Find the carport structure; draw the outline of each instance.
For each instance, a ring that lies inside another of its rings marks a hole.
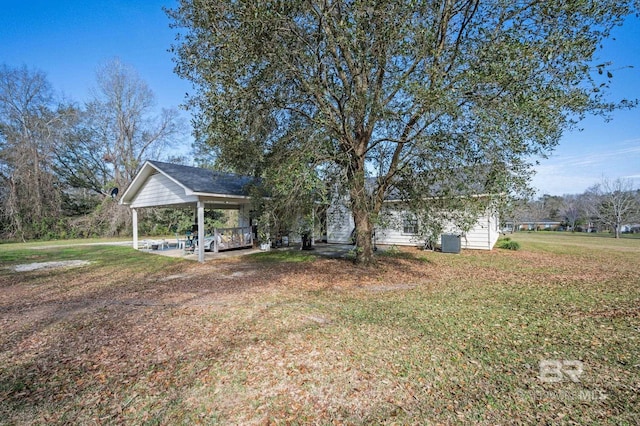
[[[133,248],[138,250],[138,223],[137,210],[141,208],[159,207],[182,208],[192,208],[196,211],[197,223],[197,236],[199,242],[204,242],[205,234],[204,216],[205,208],[218,209],[236,209],[239,213],[239,227],[245,227],[250,226],[250,208],[251,198],[248,191],[249,187],[255,180],[250,177],[218,172],[212,170],[175,164],[156,161],[146,161],[129,186],[121,197],[120,204],[129,206],[132,210],[133,242]],[[199,243],[198,248],[198,260],[204,263],[204,243]]]

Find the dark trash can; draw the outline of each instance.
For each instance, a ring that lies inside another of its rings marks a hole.
[[[302,237],[302,245],[301,249],[304,250],[311,250],[313,249],[312,244],[312,239],[310,235],[311,234],[303,234]]]

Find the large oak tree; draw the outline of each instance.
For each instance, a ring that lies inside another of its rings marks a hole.
[[[195,114],[196,139],[214,149],[218,158],[230,167],[278,177],[280,187],[296,188],[295,171],[304,165],[332,188],[343,189],[357,228],[358,262],[369,263],[372,257],[371,235],[387,196],[393,193],[419,214],[429,211],[430,200],[437,200],[438,210],[471,209],[471,199],[482,210],[492,197],[472,197],[478,194],[503,194],[522,189],[526,184],[531,156],[547,153],[558,141],[561,133],[586,113],[606,111],[614,106],[603,101],[602,88],[610,74],[605,65],[593,61],[598,46],[634,7],[629,1],[617,0],[544,1],[482,0],[266,0],[236,1],[180,0],[177,9],[167,11],[182,32],[175,47],[177,73],[193,82],[197,91],[187,100]]]

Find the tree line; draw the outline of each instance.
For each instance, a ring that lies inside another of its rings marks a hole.
[[[80,103],[58,97],[43,71],[0,64],[0,236],[4,239],[19,240],[118,235],[129,231],[130,215],[128,208],[117,205],[117,193],[127,187],[146,158],[168,158],[167,151],[183,142],[185,127],[176,109],[156,109],[154,94],[133,68],[115,59],[101,66],[96,73],[96,83],[88,100]],[[178,220],[166,217],[165,222]]]
[[[640,188],[636,187],[632,179],[619,178],[614,180],[606,178],[594,185],[581,194],[566,194],[562,196],[554,196],[546,194],[536,199],[521,202],[515,205],[507,219],[513,225],[513,229],[518,230],[523,223],[533,226],[533,230],[544,229],[544,222],[558,222],[559,226],[554,228],[572,231],[583,231],[587,232],[608,231],[618,239],[623,232],[640,233]]]

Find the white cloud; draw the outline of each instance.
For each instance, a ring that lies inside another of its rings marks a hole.
[[[590,146],[582,153],[564,153],[560,150],[548,159],[540,160],[540,165],[535,167],[536,174],[532,180],[532,185],[538,190],[539,194],[545,194],[560,195],[570,193],[581,193],[589,187],[597,183],[604,178],[640,178],[640,139],[630,139],[604,146]]]

